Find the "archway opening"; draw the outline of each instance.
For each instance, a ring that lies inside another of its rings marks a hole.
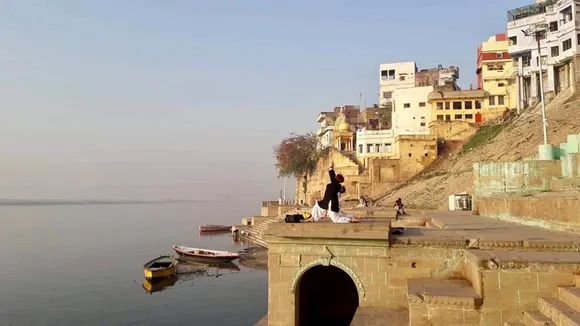
[[[321,265],[310,268],[303,274],[296,288],[296,325],[303,326],[327,325],[338,326],[349,326],[354,316],[359,305],[359,298],[356,285],[348,274],[339,268],[332,266],[319,266]]]

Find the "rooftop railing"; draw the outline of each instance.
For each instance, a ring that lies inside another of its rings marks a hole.
[[[540,14],[546,13],[548,7],[554,5],[558,0],[547,0],[541,3],[537,3],[521,7],[510,10],[507,13],[508,22],[513,21]]]

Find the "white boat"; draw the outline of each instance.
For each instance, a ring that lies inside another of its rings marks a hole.
[[[186,258],[194,258],[206,260],[219,261],[231,261],[236,259],[241,256],[237,253],[225,251],[214,250],[188,247],[179,245],[173,245],[172,249],[179,255]]]

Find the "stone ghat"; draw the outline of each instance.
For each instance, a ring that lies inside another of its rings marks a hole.
[[[269,313],[267,320],[268,325],[291,325],[307,323],[311,317],[307,306],[299,304],[307,301],[308,296],[317,295],[330,306],[343,304],[344,310],[354,309],[352,321],[354,325],[567,325],[580,325],[580,287],[580,239],[576,234],[554,231],[472,215],[468,212],[425,212],[415,213],[399,221],[375,213],[359,224],[335,224],[328,220],[304,224],[270,223],[262,237],[268,246]],[[330,319],[345,316],[335,316],[332,309],[327,310],[321,305],[316,313]],[[406,224],[403,235],[390,234],[394,223]],[[336,268],[348,276],[345,282],[332,273]],[[356,307],[344,306],[349,296],[355,297]],[[327,289],[323,287],[326,277],[335,277]],[[353,292],[339,292],[350,287],[352,283]],[[308,289],[314,286],[317,290],[313,292]]]

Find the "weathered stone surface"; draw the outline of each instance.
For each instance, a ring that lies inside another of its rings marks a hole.
[[[461,280],[444,280],[422,279],[408,279],[408,294],[409,302],[413,304],[418,304],[422,303],[429,306],[466,307],[471,307],[480,306],[482,302],[482,297],[478,294],[475,291],[467,281]]]
[[[556,326],[556,324],[549,318],[544,315],[538,311],[532,310],[528,311],[524,311],[524,317],[523,322],[524,320],[525,325],[532,326]]]
[[[365,308],[359,307],[356,312],[354,317],[351,323],[351,326],[372,326],[395,325],[409,325],[409,313],[407,309],[392,309],[370,308]]]

